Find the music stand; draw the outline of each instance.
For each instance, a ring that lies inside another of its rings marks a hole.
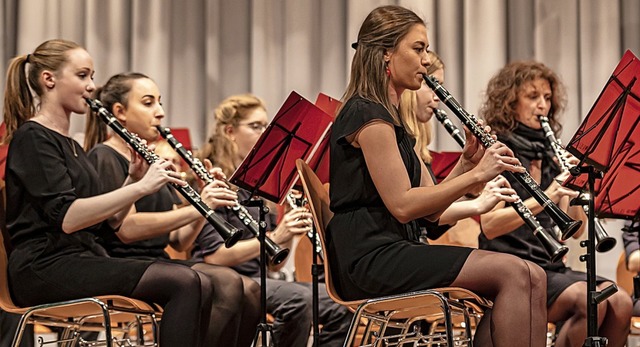
[[[640,61],[628,50],[615,69],[595,103],[572,139],[566,148],[580,160],[580,164],[571,170],[572,176],[564,184],[573,188],[583,190],[586,186],[590,192],[588,238],[580,244],[587,249],[587,254],[580,257],[580,261],[586,261],[588,289],[587,297],[588,311],[588,330],[584,346],[606,346],[607,342],[606,338],[598,336],[597,305],[616,292],[617,288],[614,284],[599,292],[596,287],[595,270],[595,233],[594,220],[596,215],[617,218],[638,219],[640,180],[640,147],[636,142],[640,135],[639,121],[640,105],[640,83],[636,83],[640,74]],[[595,179],[601,179],[598,184]],[[586,174],[586,178],[579,175]]]
[[[260,137],[252,149],[231,177],[230,182],[251,192],[251,196],[259,195],[273,202],[280,203],[284,200],[297,179],[295,160],[300,158],[307,161],[317,148],[321,137],[327,132],[331,124],[331,118],[321,110],[295,92],[292,92],[281,107],[279,111]],[[262,346],[267,346],[267,333],[272,334],[272,328],[266,321],[266,255],[265,240],[266,225],[264,221],[265,207],[261,199],[256,199],[257,204],[260,208],[260,231],[258,237],[260,244],[260,258],[261,274],[260,278],[261,292],[261,320],[258,326],[254,340],[254,346],[261,335],[262,339]]]

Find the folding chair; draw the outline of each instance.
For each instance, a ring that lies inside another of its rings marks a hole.
[[[465,289],[449,287],[400,294],[362,300],[346,301],[340,298],[333,285],[328,256],[324,258],[326,288],[329,295],[334,301],[348,307],[355,312],[344,347],[354,346],[357,327],[361,319],[366,318],[367,324],[360,346],[401,346],[405,345],[420,346],[472,346],[472,334],[470,328],[470,313],[476,314],[492,306],[490,302]],[[307,197],[324,254],[328,252],[325,245],[325,235],[326,227],[333,215],[329,208],[329,196],[319,179],[306,163],[299,159],[296,164],[305,193]],[[442,318],[445,331],[426,333],[417,328],[417,322],[424,321],[430,323]],[[454,317],[463,320],[465,328],[462,336],[455,336],[453,330]]]
[[[161,311],[153,306],[142,301],[122,296],[113,295],[84,298],[40,305],[29,307],[18,307],[13,303],[10,293],[8,279],[8,266],[7,247],[9,240],[5,244],[6,227],[5,204],[6,200],[4,182],[0,180],[1,195],[0,200],[0,265],[0,309],[7,312],[22,315],[15,333],[12,346],[17,347],[21,342],[26,325],[31,324],[39,324],[47,326],[63,328],[58,341],[60,346],[74,346],[78,345],[105,346],[157,346],[158,327],[157,318],[161,315]],[[106,337],[105,341],[88,342],[83,340],[77,332],[82,331],[105,331]],[[151,323],[152,331],[152,341],[145,343],[142,324]],[[130,332],[133,328],[137,328],[135,340],[131,340]],[[116,339],[112,334],[116,331],[122,333],[122,338]],[[40,340],[40,345],[46,343]]]

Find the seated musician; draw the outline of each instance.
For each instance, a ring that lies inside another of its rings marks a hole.
[[[255,144],[268,123],[266,109],[262,101],[253,95],[246,94],[232,96],[222,101],[214,111],[215,126],[200,156],[209,160],[221,168],[229,177]],[[274,316],[273,332],[276,345],[282,347],[293,347],[306,346],[310,334],[312,317],[312,292],[310,283],[300,283],[271,279],[267,279],[267,312]],[[194,260],[232,267],[241,274],[258,280],[261,269],[259,261],[259,241],[246,229],[242,240],[232,248],[223,248],[223,240],[217,231],[210,225],[206,225],[197,239],[192,253]],[[323,283],[320,283],[319,296],[319,323],[323,325],[319,338],[319,346],[342,346],[349,327],[352,315],[346,308],[335,303],[329,298]],[[284,214],[280,223],[276,225],[276,216],[272,214],[267,215],[268,237],[283,248],[291,248],[293,236],[307,233],[312,225],[311,213],[304,208],[294,208]],[[232,224],[240,228],[245,229],[244,224],[228,209],[218,209],[217,213],[224,217]],[[246,207],[255,220],[259,219],[257,207]],[[237,196],[241,200],[249,198],[249,193],[241,189]],[[279,267],[270,267],[271,271]]]
[[[479,223],[471,217],[480,215],[489,211],[500,201],[512,202],[516,200],[511,196],[515,193],[503,176],[498,176],[484,185],[479,187],[480,193],[477,197],[472,199],[466,196],[451,204],[440,217],[438,225],[421,220],[424,225],[422,237],[430,239],[429,243],[455,245],[477,248],[480,229]],[[404,90],[400,102],[400,116],[406,126],[416,139],[415,149],[424,163],[433,181],[437,182],[431,166],[432,157],[428,147],[432,137],[432,127],[430,122],[436,110],[439,106],[439,98],[424,82],[418,90]],[[430,63],[427,69],[427,74],[434,77],[442,84],[444,83],[444,64],[439,56],[434,51],[427,51]]]
[[[156,259],[185,265],[210,279],[211,286],[208,290],[214,294],[212,307],[209,311],[210,317],[208,326],[200,328],[206,332],[206,344],[217,346],[249,346],[251,341],[242,341],[246,335],[252,334],[258,321],[259,287],[248,278],[240,276],[234,271],[226,267],[188,261],[171,260],[165,250],[168,244],[180,251],[188,249],[206,222],[203,216],[192,206],[178,208],[182,203],[173,187],[165,184],[158,192],[138,200],[133,206],[117,232],[101,234],[101,242],[111,256],[119,258]],[[141,73],[123,73],[112,76],[104,86],[96,91],[96,96],[127,130],[153,146],[158,137],[157,127],[164,116],[159,88],[153,80]],[[114,135],[108,138],[106,125],[97,114],[88,120],[85,142],[89,158],[102,178],[102,184],[105,191],[115,190],[125,182],[131,153],[130,147],[120,136]],[[212,208],[233,205],[237,197],[222,181],[218,180],[202,189],[201,196],[206,204]],[[218,169],[213,174],[220,174]]]
[[[569,206],[569,200],[579,193],[559,185],[566,177],[561,168],[550,143],[546,138],[539,118],[546,115],[553,130],[557,133],[562,129],[558,117],[564,109],[565,90],[558,76],[544,64],[536,62],[513,62],[501,69],[489,82],[484,103],[479,113],[497,134],[499,140],[507,144],[551,200],[575,219],[585,221],[574,237],[579,237],[586,224],[586,216],[581,206]],[[582,345],[587,337],[587,292],[586,273],[570,269],[560,260],[553,262],[540,242],[518,216],[513,208],[500,202],[494,210],[481,216],[482,233],[479,238],[480,248],[512,254],[541,266],[547,274],[547,298],[548,320],[554,323],[563,322],[556,341],[558,347]],[[609,338],[609,346],[624,346],[630,329],[631,301],[627,293],[620,290],[598,306],[599,324],[599,335]],[[552,232],[555,224],[543,209],[521,185],[511,183],[543,227]],[[609,280],[598,277],[596,286],[601,290],[611,284]],[[565,158],[571,162],[576,158]]]
[[[626,261],[627,269],[634,274],[640,274],[640,226],[637,222],[635,223],[627,222],[623,230],[622,237],[625,249]],[[634,296],[633,316],[640,317],[640,298]],[[640,290],[640,288],[634,288],[635,291]],[[634,286],[636,285],[634,281]]]

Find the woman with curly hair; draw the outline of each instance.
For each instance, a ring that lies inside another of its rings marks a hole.
[[[527,61],[510,63],[499,71],[489,82],[480,115],[497,135],[498,139],[508,145],[550,199],[575,219],[587,220],[581,206],[569,206],[569,197],[575,197],[578,193],[559,185],[565,179],[551,145],[546,138],[539,119],[545,115],[557,135],[562,129],[558,117],[564,109],[566,102],[565,88],[556,73],[540,62]],[[552,262],[543,246],[512,208],[504,203],[499,203],[494,210],[481,217],[482,233],[479,239],[480,248],[495,251],[512,254],[541,266],[547,274],[547,299],[548,321],[555,323],[564,322],[558,333],[556,346],[581,346],[587,337],[587,291],[586,274],[566,267],[562,260]],[[599,305],[599,335],[609,338],[609,346],[624,346],[629,329],[631,308],[631,301],[628,294],[621,290]],[[554,223],[539,204],[519,184],[511,184],[544,228],[553,230]],[[599,291],[612,283],[608,280],[598,277]],[[573,237],[580,237],[582,229]],[[572,157],[565,160],[578,161]]]

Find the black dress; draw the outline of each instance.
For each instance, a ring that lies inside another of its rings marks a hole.
[[[572,284],[581,281],[586,281],[586,273],[573,270],[565,265],[562,259],[552,262],[550,256],[542,244],[526,225],[522,225],[513,231],[490,240],[483,233],[479,233],[479,248],[499,252],[511,254],[535,263],[544,269],[547,276],[547,306],[551,306],[562,292]],[[545,145],[546,139],[542,130],[537,130],[526,127],[519,122],[513,134],[508,135],[498,134],[498,139],[509,147],[520,161],[524,167],[530,167],[531,161],[537,159],[542,160],[541,188],[546,189],[560,172],[560,169],[553,159],[554,154],[551,148]],[[555,224],[549,215],[544,210],[535,217],[545,229],[552,232]],[[532,196],[521,184],[510,180],[511,186],[524,201]],[[597,284],[603,283],[607,280],[597,275]]]
[[[159,236],[126,244],[113,232],[101,232],[99,236],[99,241],[112,257],[154,259],[170,259],[169,255],[164,251],[169,242],[169,233]],[[128,174],[129,160],[109,146],[102,144],[98,144],[88,152],[89,159],[95,167],[98,173],[103,177],[103,187],[106,192],[120,188],[125,181]],[[180,201],[172,187],[164,185],[159,191],[141,198],[135,202],[136,212],[163,212],[172,210]]]
[[[110,228],[106,223],[101,223],[70,234],[63,233],[62,225],[66,212],[75,199],[94,196],[102,193],[101,181],[80,145],[73,140],[30,120],[22,125],[15,133],[9,147],[6,171],[7,202],[7,226],[14,248],[9,257],[8,272],[12,297],[17,305],[26,306],[98,295],[130,295],[144,272],[152,262],[123,259],[108,258],[106,252],[95,240],[94,233]]]
[[[327,227],[328,256],[332,264],[332,271],[337,292],[346,300],[363,299],[451,285],[457,276],[472,249],[468,248],[424,244],[418,241],[419,227],[416,221],[403,225],[388,211],[379,195],[368,171],[362,150],[354,147],[345,140],[348,135],[353,134],[370,121],[379,120],[393,124],[393,119],[384,106],[356,96],[346,102],[332,128],[330,160],[330,187],[331,209],[335,214]],[[402,126],[394,125],[399,150],[413,188],[419,186],[421,177],[421,165],[413,148],[415,143]]]

